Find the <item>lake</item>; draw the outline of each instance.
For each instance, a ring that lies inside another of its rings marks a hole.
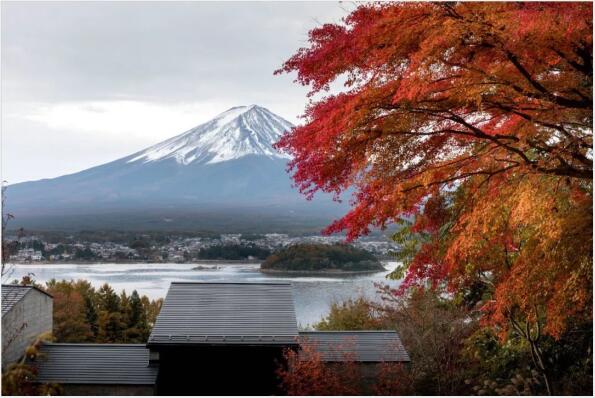
[[[400,282],[385,279],[386,275],[398,265],[398,262],[383,262],[387,271],[368,274],[333,276],[294,276],[266,275],[259,272],[259,264],[249,263],[203,263],[181,264],[170,263],[100,264],[17,264],[9,277],[2,282],[11,281],[31,273],[36,281],[44,283],[52,278],[69,280],[85,279],[97,287],[106,282],[119,292],[124,288],[128,294],[135,289],[141,294],[153,298],[165,297],[171,281],[236,282],[272,282],[276,281],[291,282],[293,285],[296,314],[300,327],[306,327],[327,315],[332,302],[363,296],[372,299],[380,299],[373,282],[385,282],[394,287]],[[215,270],[192,270],[199,265],[206,267],[220,267]]]

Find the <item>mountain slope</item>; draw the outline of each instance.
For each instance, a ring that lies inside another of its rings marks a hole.
[[[255,105],[234,107],[224,112],[208,122],[194,128],[180,135],[153,146],[131,156],[129,163],[138,161],[149,162],[168,159],[172,159],[181,164],[199,163],[204,164],[212,164],[232,160],[248,155],[261,155],[273,158],[287,158],[287,156],[276,151],[272,146],[284,132],[289,131],[293,126],[289,122],[266,109]]]
[[[261,215],[260,220],[268,214],[272,220],[285,216],[320,219],[321,226],[345,210],[325,197],[311,202],[306,200],[291,187],[291,181],[285,170],[289,156],[277,152],[272,146],[292,125],[263,107],[253,105],[232,108],[211,120],[184,133],[121,159],[76,173],[56,178],[16,184],[8,186],[6,207],[16,218],[14,224],[31,228],[60,227],[62,220],[70,219],[79,228],[94,228],[100,223],[106,223],[105,214],[113,214],[121,225],[123,219],[134,217],[135,223],[143,223],[143,213],[157,219],[154,226],[159,227],[159,219],[167,220],[167,227],[172,228],[170,215],[175,214],[179,218],[188,213],[209,215],[211,223],[217,224],[217,213],[223,218],[246,216],[246,211]]]

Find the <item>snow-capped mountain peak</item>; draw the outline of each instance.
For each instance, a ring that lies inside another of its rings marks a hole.
[[[179,135],[150,147],[131,156],[127,163],[140,162],[146,163],[168,159],[175,159],[178,163],[186,165],[193,163],[212,164],[240,158],[247,155],[260,155],[275,158],[288,158],[288,155],[278,152],[272,145],[287,131],[294,126],[289,122],[265,108],[255,105],[234,107],[218,115],[213,119]]]

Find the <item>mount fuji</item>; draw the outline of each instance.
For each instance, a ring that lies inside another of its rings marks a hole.
[[[270,231],[317,228],[344,212],[345,207],[324,196],[309,202],[294,189],[286,168],[289,156],[278,151],[272,146],[282,135],[293,127],[291,123],[263,107],[252,105],[234,107],[220,114],[213,119],[181,134],[123,158],[76,173],[55,178],[14,184],[7,187],[5,210],[15,216],[11,226],[42,229],[105,229],[254,230],[266,224]]]
[[[125,159],[128,163],[141,162],[145,163],[173,159],[178,163],[183,165],[196,164],[213,164],[237,159],[250,155],[264,156],[272,159],[289,157],[273,149],[273,144],[286,132],[293,128],[292,124],[262,107],[252,105],[234,107],[217,116],[210,121],[172,138],[148,148]]]

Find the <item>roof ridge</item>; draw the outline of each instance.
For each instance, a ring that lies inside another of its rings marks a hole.
[[[8,299],[10,293],[3,289],[7,289],[9,290],[16,287],[21,288],[28,290],[12,304],[10,308],[6,308],[6,313],[11,309],[13,305],[19,302],[32,290],[36,290],[39,292],[44,294],[53,300],[55,296],[53,296],[44,290],[32,285],[8,284],[1,284],[2,299],[4,300]],[[2,312],[3,317],[5,313],[3,308]]]
[[[194,285],[192,284],[201,285],[210,285],[208,284],[217,285],[215,284],[222,285],[280,285],[287,286],[287,285],[291,286],[293,284],[290,282],[238,282],[240,281],[232,282],[226,282],[212,281],[214,282],[206,281],[173,281],[169,284],[185,284]]]
[[[5,287],[22,287],[31,288],[34,286],[30,285],[13,284],[3,284],[0,286]]]
[[[1,286],[2,290],[4,288],[16,288],[14,287],[22,288],[33,289],[38,291],[48,296],[53,299],[53,296],[49,293],[38,287],[33,285],[10,284],[2,284]]]
[[[146,343],[67,343],[45,342],[41,343],[46,346],[91,346],[95,347],[97,346],[106,347],[104,346],[111,347],[132,347],[130,346],[136,347],[138,346],[146,348]]]
[[[325,330],[303,331],[299,331],[299,333],[388,333],[399,333],[395,330],[385,329],[381,330],[335,330],[337,331],[329,330]]]

